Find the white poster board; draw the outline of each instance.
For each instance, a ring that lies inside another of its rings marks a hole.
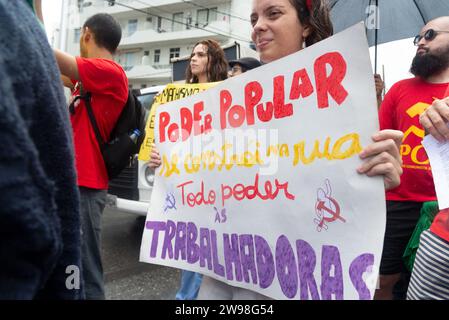
[[[155,140],[164,164],[156,172],[156,178],[141,247],[141,261],[196,271],[234,286],[246,288],[276,299],[372,299],[376,285],[385,229],[385,200],[383,182],[380,177],[371,178],[357,173],[356,169],[361,163],[358,153],[372,142],[371,135],[379,130],[374,84],[364,27],[360,24],[302,51],[225,81],[213,88],[188,98],[161,105],[156,113]]]

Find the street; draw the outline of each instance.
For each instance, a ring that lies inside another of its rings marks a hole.
[[[108,208],[106,208],[103,215],[102,226],[102,253],[105,282],[106,299],[117,300],[163,300],[174,299],[177,290],[180,282],[180,271],[177,269],[144,263],[139,262],[139,256],[142,233],[144,225],[144,217],[139,217],[133,214],[125,213]]]

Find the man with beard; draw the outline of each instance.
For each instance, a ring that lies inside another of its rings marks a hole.
[[[406,246],[420,216],[420,212],[424,202],[437,200],[428,158],[421,144],[425,132],[419,121],[419,117],[434,100],[443,98],[445,91],[449,84],[449,17],[441,17],[428,22],[416,37],[413,43],[418,47],[416,55],[412,63],[410,71],[416,77],[397,82],[388,92],[379,110],[380,125],[381,129],[396,129],[405,132],[401,149],[403,173],[400,186],[386,193],[387,205],[387,222],[382,256],[380,268],[380,288],[376,290],[375,299],[393,299],[393,288],[400,278],[402,272],[406,272],[402,258]]]

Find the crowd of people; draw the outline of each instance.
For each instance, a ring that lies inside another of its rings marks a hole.
[[[101,247],[101,219],[106,200],[109,179],[102,155],[83,99],[75,99],[87,92],[91,95],[92,110],[104,141],[109,136],[128,98],[128,80],[122,67],[112,58],[121,40],[121,26],[112,16],[100,12],[83,22],[80,39],[80,56],[75,57],[50,47],[43,29],[40,0],[0,1],[0,43],[8,45],[0,46],[0,189],[0,299],[105,299]],[[359,154],[364,163],[353,170],[370,177],[383,176],[387,200],[386,227],[378,287],[373,299],[449,299],[449,210],[435,212],[433,223],[422,234],[412,272],[404,267],[403,254],[427,203],[437,201],[430,165],[421,143],[425,131],[440,141],[449,140],[449,97],[449,45],[449,16],[429,21],[415,38],[417,52],[410,69],[414,77],[395,83],[382,100],[383,83],[379,76],[375,76],[381,130],[374,135],[372,143]],[[209,39],[194,44],[186,74],[186,83],[202,83],[222,81],[299,51],[331,36],[333,31],[327,0],[252,0],[251,36],[261,59],[245,58],[228,62],[219,43]],[[183,271],[176,299],[267,299],[263,295],[241,288],[234,287],[198,273]],[[67,266],[76,266],[80,273],[80,282],[67,287]],[[151,152],[150,166],[157,168],[162,163],[156,147]],[[71,90],[73,103],[68,109],[63,92],[63,84]],[[414,107],[420,102],[430,106],[420,112]],[[412,127],[415,134],[409,135]]]

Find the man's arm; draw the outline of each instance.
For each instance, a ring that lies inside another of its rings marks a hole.
[[[75,57],[68,54],[57,49],[54,49],[54,51],[55,57],[62,75],[68,77],[69,79],[76,80],[80,80],[79,77],[79,73],[77,63]]]
[[[71,90],[75,89],[74,88],[74,85],[72,81],[67,77],[63,75],[61,75],[61,79],[63,83],[64,87],[66,87],[70,89]]]

